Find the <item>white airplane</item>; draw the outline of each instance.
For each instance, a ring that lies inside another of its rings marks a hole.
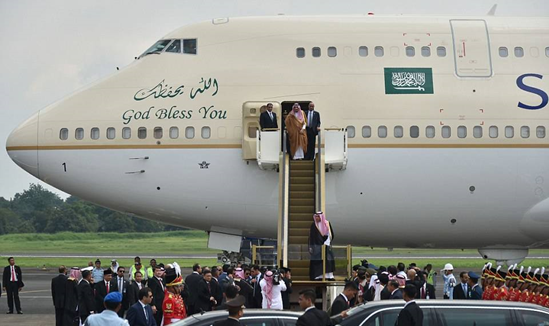
[[[504,17],[422,17],[358,16],[223,18],[183,27],[162,38],[132,63],[111,76],[37,112],[12,132],[5,147],[13,160],[26,171],[60,190],[109,208],[166,223],[208,231],[218,235],[276,238],[279,212],[279,174],[274,170],[259,169],[256,150],[259,109],[270,101],[280,117],[295,102],[306,104],[312,101],[321,114],[322,128],[346,128],[348,164],[345,169],[325,173],[325,210],[334,227],[336,243],[382,247],[439,248],[476,248],[486,258],[507,262],[521,261],[531,248],[549,248],[549,150],[548,125],[549,59],[549,19]]]

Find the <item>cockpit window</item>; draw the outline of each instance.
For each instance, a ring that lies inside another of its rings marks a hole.
[[[181,40],[175,40],[167,47],[166,52],[175,53],[181,53]]]
[[[170,40],[159,40],[139,57],[143,57],[147,55],[155,53],[159,53],[163,51],[166,46],[172,41]]]
[[[183,53],[188,54],[196,54],[197,52],[197,39],[184,39],[183,42]]]

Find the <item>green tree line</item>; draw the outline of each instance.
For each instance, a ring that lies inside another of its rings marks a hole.
[[[0,196],[0,235],[16,233],[55,233],[64,231],[79,232],[157,232],[177,230],[182,230],[180,228],[151,221],[111,210],[91,203],[72,196],[64,200],[54,193],[37,184],[31,184],[27,190],[16,194],[10,201]]]

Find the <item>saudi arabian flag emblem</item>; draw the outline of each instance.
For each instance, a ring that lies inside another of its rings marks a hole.
[[[385,94],[434,94],[432,70],[431,68],[384,68],[385,84]]]

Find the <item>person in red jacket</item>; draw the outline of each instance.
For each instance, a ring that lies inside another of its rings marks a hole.
[[[185,305],[181,294],[181,290],[183,282],[183,279],[181,275],[181,270],[178,264],[175,262],[167,267],[165,276],[166,282],[166,289],[162,309],[164,316],[164,320],[163,325],[169,325],[187,317]]]

